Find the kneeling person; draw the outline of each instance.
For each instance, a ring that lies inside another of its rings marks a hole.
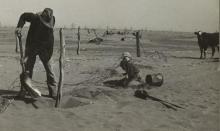
[[[141,78],[139,74],[140,70],[136,67],[132,61],[132,57],[130,53],[128,52],[124,52],[122,55],[122,59],[120,63],[120,67],[126,72],[123,75],[127,76],[123,79],[123,86],[126,87],[128,86],[130,82],[134,80],[142,83],[143,84],[143,82],[141,80]]]

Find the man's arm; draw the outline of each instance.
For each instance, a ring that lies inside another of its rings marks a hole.
[[[55,17],[53,15],[53,19],[54,21],[53,26],[55,26]]]
[[[20,17],[19,21],[17,25],[17,29],[16,27],[15,32],[17,34],[21,34],[21,31],[23,27],[26,22],[32,22],[36,17],[36,15],[32,13],[23,13]]]
[[[23,28],[23,27],[26,21],[27,22],[32,22],[36,17],[36,15],[32,13],[23,13],[20,17],[19,21],[17,25],[17,28]]]

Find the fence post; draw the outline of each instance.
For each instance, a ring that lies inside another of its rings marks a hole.
[[[78,40],[77,53],[78,56],[80,53],[80,25],[78,28],[78,34],[77,32]]]
[[[59,71],[60,73],[58,85],[57,96],[55,105],[56,109],[58,107],[60,107],[60,103],[62,96],[62,91],[64,76],[64,68],[63,63],[65,56],[65,39],[63,35],[63,28],[60,28],[59,32],[60,38],[60,51],[59,66]]]
[[[93,29],[94,35],[95,33],[96,38],[98,38],[98,36],[96,32],[96,29]]]
[[[137,57],[140,57],[141,56],[140,51],[140,32],[138,30],[135,34],[136,40],[137,53]]]

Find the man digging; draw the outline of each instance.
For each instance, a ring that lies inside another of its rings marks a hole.
[[[24,73],[21,74],[21,89],[19,93],[19,96],[24,97],[26,93],[26,91],[30,91],[27,89],[32,87],[30,86],[25,86],[25,89],[23,84],[27,85],[31,85],[31,81],[29,80],[32,78],[33,74],[33,70],[36,59],[37,54],[38,55],[43,64],[44,67],[46,71],[48,89],[49,91],[49,97],[56,99],[56,85],[55,76],[52,69],[51,58],[53,53],[54,39],[53,30],[55,22],[55,18],[53,15],[53,10],[49,8],[45,8],[42,12],[34,14],[35,13],[24,13],[21,15],[18,23],[15,32],[17,35],[21,34],[21,31],[23,27],[26,22],[30,22],[30,25],[26,41],[25,50],[25,56],[24,63],[25,69]],[[41,96],[41,93],[36,89],[32,88],[32,91],[39,96]]]

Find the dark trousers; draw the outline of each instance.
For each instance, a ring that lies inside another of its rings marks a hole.
[[[56,93],[56,88],[57,84],[55,79],[55,75],[52,68],[51,59],[52,53],[50,53],[47,49],[42,47],[43,48],[30,48],[26,47],[25,54],[25,58],[27,59],[25,63],[25,71],[29,76],[31,79],[33,75],[33,71],[34,65],[36,61],[36,56],[38,55],[43,64],[44,67],[46,71],[47,80],[47,84],[49,92],[49,95],[55,95]]]

